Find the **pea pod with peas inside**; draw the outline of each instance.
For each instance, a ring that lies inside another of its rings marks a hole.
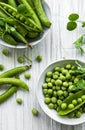
[[[0,10],[1,10],[5,13],[10,17],[11,17],[15,19],[27,29],[27,30],[31,30],[41,32],[38,27],[32,19],[28,18],[27,18],[23,15],[19,13],[18,12],[16,8],[14,8],[11,6],[5,3],[1,2],[0,3]]]
[[[58,114],[63,116],[68,114],[74,111],[79,108],[81,107],[79,106],[82,106],[85,102],[85,89],[82,90],[77,92],[76,93],[69,96],[63,101],[58,110]],[[76,102],[76,104],[73,103],[74,99]],[[65,107],[64,108],[64,106],[65,106]]]

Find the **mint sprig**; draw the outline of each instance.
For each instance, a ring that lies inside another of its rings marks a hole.
[[[77,20],[79,17],[79,15],[75,13],[73,13],[68,16],[69,22],[67,24],[67,30],[71,31],[77,28]]]

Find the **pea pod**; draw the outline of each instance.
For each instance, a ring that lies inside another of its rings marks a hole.
[[[27,70],[31,67],[31,65],[27,66],[28,65],[24,66],[16,67],[5,72],[1,74],[0,73],[0,78],[4,78],[16,76],[16,75],[21,73]]]
[[[10,97],[17,91],[17,87],[13,86],[11,87],[7,90],[7,91],[0,95],[0,103],[4,102],[5,101]]]
[[[49,27],[51,26],[51,23],[48,18],[47,15],[46,15],[42,5],[41,0],[34,0],[34,4],[36,12],[40,20],[44,26]]]
[[[42,31],[42,26],[39,19],[36,14],[35,12],[30,5],[26,0],[21,0],[22,2],[26,7],[28,11],[31,15],[32,19],[34,20],[38,27],[41,33]]]
[[[0,78],[0,85],[7,84],[16,85],[14,86],[20,87],[28,91],[29,89],[27,84],[23,81],[19,79],[13,78]]]
[[[9,5],[5,3],[1,2],[0,3],[0,10],[1,10],[6,13],[9,17],[11,17],[15,19],[21,24],[28,30],[31,30],[40,32],[39,28],[38,27],[34,22],[32,19],[28,18],[27,18],[23,15],[17,12],[17,9],[12,7],[12,6]]]
[[[17,44],[17,42],[15,40],[10,34],[6,33],[1,37],[5,42],[7,42],[9,44],[16,46]]]
[[[77,92],[76,93],[69,96],[61,103],[63,103],[67,104],[67,106],[70,104],[72,104],[72,100],[78,100],[76,99],[81,98],[82,95],[85,95],[85,89],[82,90]],[[79,108],[81,107],[79,106],[82,106],[85,102],[85,101],[84,99],[81,103],[77,103],[73,109],[69,109],[68,106],[66,109],[62,109],[61,106],[61,104],[58,110],[58,114],[64,116],[62,115],[66,115],[75,110]]]

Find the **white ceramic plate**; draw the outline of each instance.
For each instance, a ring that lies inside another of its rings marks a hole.
[[[44,96],[42,90],[42,84],[44,83],[46,72],[50,71],[51,70],[52,70],[57,66],[63,67],[64,66],[68,63],[69,64],[70,63],[71,64],[75,64],[75,60],[60,60],[62,61],[57,61],[53,63],[52,63],[46,67],[40,75],[37,86],[36,91],[36,95],[39,103],[44,112],[51,118],[56,121],[63,124],[68,125],[77,125],[81,123],[85,122],[85,114],[81,114],[83,115],[79,118],[75,118],[69,119],[71,118],[63,117],[59,116],[55,110],[52,110],[48,108],[48,107],[44,102]],[[82,65],[85,65],[85,63],[84,63],[80,61]]]
[[[46,36],[48,33],[50,29],[51,28],[44,28],[43,31],[43,33],[37,38],[29,40],[30,45],[33,46],[37,44],[43,40]],[[11,45],[7,43],[0,39],[0,44],[11,48],[21,48],[19,49],[23,48],[27,48],[28,46],[22,43],[20,43],[16,46]],[[44,1],[43,2],[43,7],[49,19],[51,20],[51,13],[49,5]]]

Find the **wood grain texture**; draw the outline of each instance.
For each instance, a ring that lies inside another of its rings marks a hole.
[[[29,81],[25,79],[23,75],[21,75],[22,80],[24,80],[28,85],[30,90],[27,92],[20,90],[12,97],[7,101],[1,105],[0,106],[0,130],[84,130],[85,128],[85,123],[75,126],[66,126],[54,121],[47,116],[40,107],[36,98],[36,94],[35,91],[37,84],[38,79],[40,74],[45,67],[50,63],[56,60],[62,59],[65,58],[76,58],[85,61],[84,56],[81,56],[79,52],[74,48],[73,43],[79,36],[85,32],[83,28],[82,30],[79,24],[77,29],[71,32],[67,31],[66,26],[66,24],[68,20],[68,15],[71,13],[76,12],[74,13],[79,13],[81,17],[81,20],[83,20],[85,16],[84,17],[85,4],[85,0],[58,0],[46,0],[48,3],[51,9],[52,21],[52,26],[49,33],[44,40],[41,41],[38,45],[34,46],[32,50],[30,48],[24,49],[14,49],[8,48],[11,54],[9,57],[4,56],[1,52],[3,48],[5,48],[6,47],[0,45],[0,63],[4,65],[5,66],[5,70],[22,65],[17,62],[17,58],[22,55],[25,54],[32,59],[33,63],[32,68],[28,71],[31,75],[31,79]],[[39,117],[34,117],[31,112],[34,107],[38,109],[39,111]],[[21,97],[23,101],[23,105],[18,105],[16,102],[16,97]],[[36,62],[36,59],[37,55],[42,55],[43,59],[41,63]],[[2,89],[1,92],[3,91]]]

